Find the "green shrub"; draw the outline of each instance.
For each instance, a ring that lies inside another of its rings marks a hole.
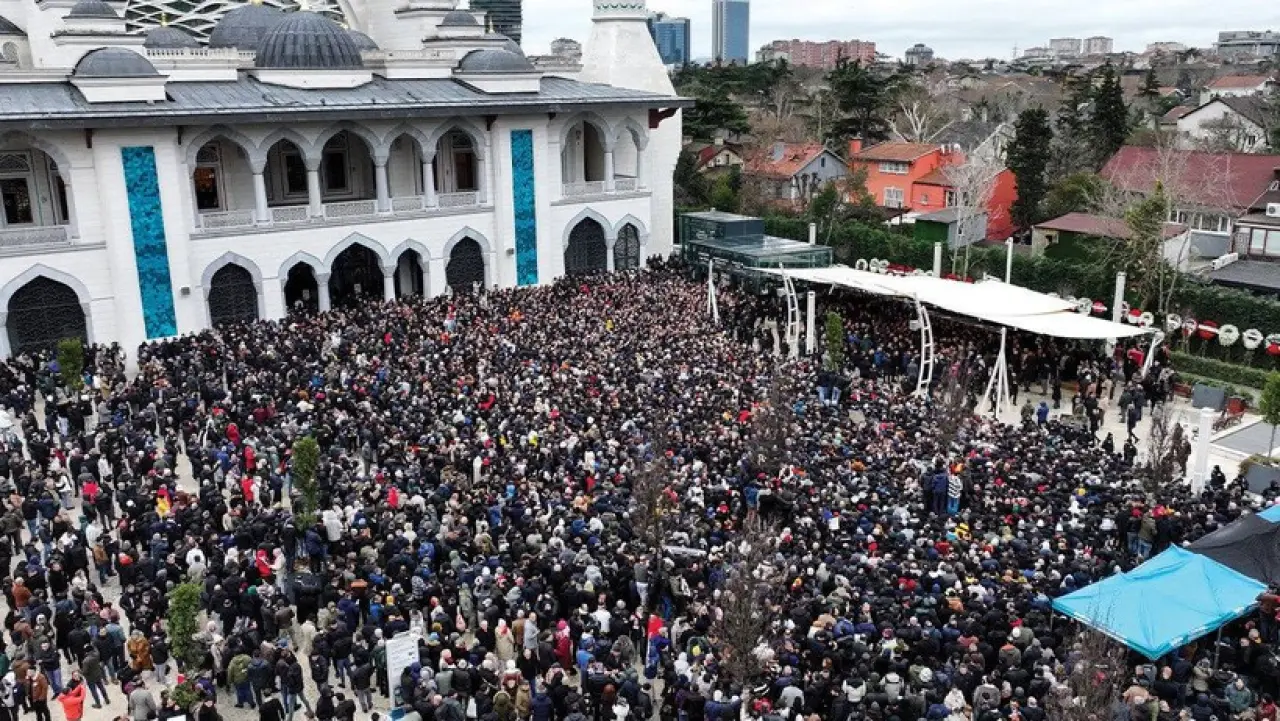
[[[168,592],[168,611],[167,616],[168,632],[174,657],[191,672],[196,669],[203,660],[204,650],[194,637],[198,630],[198,616],[200,612],[200,598],[203,588],[200,583],[182,583]]]
[[[1244,398],[1250,407],[1256,405],[1259,390],[1237,385],[1214,378],[1197,375],[1179,370],[1178,374],[1180,381],[1189,385],[1202,385],[1223,390],[1229,398],[1234,397]]]
[[[1171,355],[1174,369],[1180,373],[1191,374],[1260,390],[1266,386],[1269,373],[1265,370],[1209,358],[1202,357],[1175,350]]]
[[[59,366],[59,376],[64,386],[72,391],[78,392],[83,388],[84,350],[82,341],[78,338],[64,338],[57,343],[57,359]]]

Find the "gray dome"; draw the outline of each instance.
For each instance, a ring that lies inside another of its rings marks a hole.
[[[209,36],[209,46],[215,48],[237,48],[243,50],[256,50],[265,34],[284,19],[285,14],[278,9],[258,4],[247,4],[233,9],[225,14],[213,28]]]
[[[145,34],[144,47],[152,49],[169,49],[196,48],[201,45],[195,38],[179,28],[173,26],[163,25],[151,29]]]
[[[131,77],[150,77],[159,75],[153,65],[143,56],[133,51],[122,48],[98,48],[84,55],[74,68],[73,76],[78,77],[118,78]]]
[[[458,27],[462,26],[473,27],[478,27],[480,24],[476,19],[472,13],[462,10],[454,10],[445,15],[439,27]]]
[[[120,15],[109,5],[102,0],[79,0],[65,16],[69,18],[120,19]]]
[[[366,34],[362,32],[348,29],[348,33],[360,51],[376,51],[380,49],[376,42]]]
[[[500,48],[524,57],[526,55],[520,45],[508,36],[500,33],[486,34],[486,39],[503,41]]]
[[[288,69],[338,69],[363,67],[360,48],[349,33],[331,20],[313,12],[301,11],[289,14],[263,37],[257,51],[255,66],[259,68]]]
[[[25,32],[4,17],[0,17],[0,35],[7,36],[14,35],[25,36]]]
[[[535,71],[534,67],[527,58],[520,54],[514,53],[505,49],[490,48],[473,51],[463,58],[458,69],[463,72],[476,73],[518,73]]]

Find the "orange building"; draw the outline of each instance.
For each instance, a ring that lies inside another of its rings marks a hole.
[[[866,189],[880,206],[905,210],[914,216],[938,211],[957,205],[955,185],[948,176],[947,167],[965,163],[965,153],[935,144],[888,142],[864,149],[856,138],[850,145],[851,168],[862,168],[867,175]],[[991,198],[987,205],[987,239],[1002,241],[1012,235],[1015,229],[1011,216],[1011,208],[1017,197],[1016,180],[1012,172],[1004,167],[997,176]]]

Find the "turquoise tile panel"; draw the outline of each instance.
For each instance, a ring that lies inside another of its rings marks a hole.
[[[177,335],[175,308],[154,148],[150,146],[134,146],[121,148],[136,264],[141,293],[142,307],[147,339]]]
[[[512,130],[511,135],[512,174],[514,207],[514,232],[516,251],[517,284],[521,286],[534,285],[538,283],[538,250],[533,134],[532,130]]]

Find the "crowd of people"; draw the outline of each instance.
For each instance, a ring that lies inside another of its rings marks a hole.
[[[0,657],[0,706],[12,721],[25,712],[47,721],[55,699],[69,721],[120,697],[131,721],[168,718],[351,721],[399,708],[413,721],[579,721],[779,719],[863,720],[1276,719],[1275,622],[1255,617],[1229,629],[1222,649],[1192,644],[1158,663],[1102,664],[1092,637],[1051,614],[1049,600],[1134,564],[1145,554],[1216,529],[1258,502],[1220,473],[1199,497],[1177,483],[1153,490],[1139,460],[1099,440],[1096,426],[1045,418],[1007,425],[974,415],[997,342],[987,328],[939,318],[936,386],[965,388],[958,413],[941,393],[913,395],[920,362],[910,308],[831,296],[824,303],[844,318],[844,343],[820,357],[780,362],[762,342],[761,321],[775,311],[762,295],[722,291],[718,326],[705,313],[706,290],[678,269],[654,261],[648,270],[564,280],[551,286],[382,303],[238,325],[142,346],[131,374],[120,348],[87,348],[83,389],[68,390],[64,371],[47,357],[21,356],[0,369],[0,396],[22,432],[7,432],[0,458],[5,508],[0,520],[7,653]],[[1080,408],[1151,382],[1134,359],[1027,337],[1015,340],[1014,388],[1078,386]],[[183,583],[198,586],[200,624],[190,638],[173,636],[169,593]],[[308,436],[320,449],[313,481],[297,476],[293,453]],[[1102,678],[1124,690],[1100,709],[1082,708]],[[409,634],[419,653],[402,667],[388,653],[388,642]]]

